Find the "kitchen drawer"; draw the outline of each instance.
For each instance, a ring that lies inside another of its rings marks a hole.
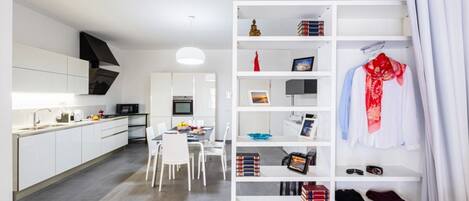
[[[124,126],[128,126],[128,118],[124,118],[126,119],[121,119],[113,121],[107,122],[102,123],[101,128],[103,131],[106,130],[116,127]]]
[[[127,144],[128,136],[128,132],[126,131],[123,132],[114,134],[114,135],[109,136],[102,138],[101,147],[102,154],[105,154],[110,152],[121,147],[126,145]]]
[[[128,129],[128,125],[124,125],[122,126],[114,127],[107,129],[101,131],[101,136],[102,138],[113,135],[117,133],[124,132],[122,131],[127,131]]]

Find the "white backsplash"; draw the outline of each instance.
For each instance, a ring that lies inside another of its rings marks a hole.
[[[94,105],[92,106],[85,106],[63,107],[58,107],[50,108],[52,112],[47,111],[42,111],[38,112],[38,116],[41,121],[41,124],[54,123],[56,122],[55,118],[63,112],[71,112],[74,110],[82,110],[85,118],[92,114],[97,114],[99,110],[106,111],[106,105]],[[12,122],[13,128],[32,126],[33,122],[33,113],[37,108],[35,109],[16,109],[12,111]]]

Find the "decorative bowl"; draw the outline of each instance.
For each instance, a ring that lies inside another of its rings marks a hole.
[[[265,133],[248,133],[248,135],[251,139],[256,140],[267,140],[271,138],[272,136],[271,134]]]

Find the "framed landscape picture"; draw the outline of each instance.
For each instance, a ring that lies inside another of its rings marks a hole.
[[[313,69],[314,57],[307,57],[303,58],[298,58],[293,60],[292,69],[292,71],[312,71]]]
[[[313,139],[316,137],[317,127],[318,126],[317,117],[313,114],[307,114],[307,112],[304,116],[301,129],[300,132],[300,136],[303,137],[311,139]]]
[[[252,106],[253,105],[270,105],[270,99],[269,94],[267,90],[252,90],[248,92],[250,93],[249,94]]]

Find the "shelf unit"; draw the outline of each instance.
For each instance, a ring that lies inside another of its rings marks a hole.
[[[237,194],[237,183],[252,182],[307,181],[324,182],[328,186],[330,193],[329,200],[335,200],[335,191],[337,182],[420,182],[421,178],[420,174],[408,168],[400,166],[384,166],[385,172],[383,176],[370,175],[366,172],[364,176],[346,175],[345,169],[354,167],[336,166],[336,148],[337,124],[336,120],[337,90],[337,53],[339,49],[357,49],[375,42],[386,41],[386,48],[407,48],[411,46],[411,37],[403,34],[376,34],[360,35],[339,33],[338,20],[347,18],[371,20],[375,18],[401,18],[405,11],[406,4],[405,0],[362,1],[352,0],[348,1],[233,1],[232,70],[232,156],[232,161],[236,160],[237,148],[280,147],[286,146],[303,147],[316,147],[330,151],[328,158],[330,163],[327,169],[313,167],[306,176],[292,172],[283,166],[261,166],[261,177],[236,177],[236,163],[232,163],[232,178],[231,201],[295,201],[300,200],[300,196],[246,196]],[[313,140],[297,137],[273,136],[269,141],[253,141],[239,133],[240,127],[239,113],[274,112],[291,112],[289,111],[326,113],[330,123],[327,139],[319,139]],[[239,102],[240,94],[239,95],[240,80],[255,80],[319,79],[323,83],[329,83],[328,92],[323,89],[321,93],[326,93],[330,100],[323,101],[315,106],[241,106]],[[327,54],[322,54],[322,68],[312,72],[266,71],[257,72],[243,71],[238,68],[239,51],[246,50],[283,50],[320,49]],[[238,34],[238,26],[240,21],[255,19],[284,20],[287,19],[324,19],[325,23],[325,36],[264,35],[253,37]],[[356,12],[356,10],[366,10],[366,12]]]

